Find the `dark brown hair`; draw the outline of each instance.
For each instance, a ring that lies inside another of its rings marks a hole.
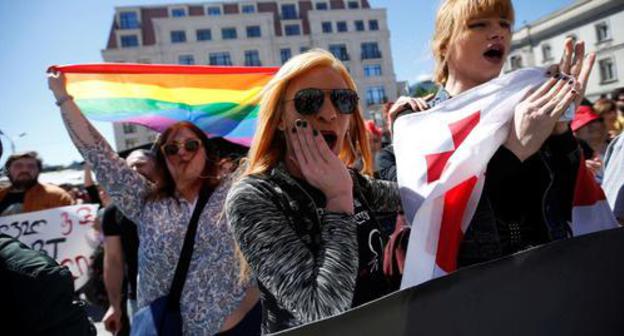
[[[28,151],[30,152],[26,152],[13,154],[7,158],[7,160],[5,163],[5,169],[8,171],[12,163],[20,159],[26,158],[35,159],[38,167],[38,170],[41,171],[42,169],[42,161],[37,152],[33,151]]]
[[[154,145],[152,150],[154,151],[156,168],[161,174],[161,180],[153,191],[148,197],[154,199],[166,197],[173,197],[175,192],[176,187],[175,183],[166,163],[166,158],[161,148],[169,139],[173,135],[182,129],[187,129],[196,135],[200,141],[205,152],[206,160],[204,168],[201,175],[204,187],[212,189],[218,184],[217,174],[217,163],[216,152],[213,145],[203,131],[191,122],[184,121],[173,124],[169,127],[159,136]]]

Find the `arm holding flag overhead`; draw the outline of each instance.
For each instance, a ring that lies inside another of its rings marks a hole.
[[[68,93],[66,87],[66,80],[63,73],[58,72],[48,74],[48,84],[61,110],[61,114],[69,135],[75,146],[88,163],[92,166],[98,179],[125,215],[133,221],[138,223],[140,211],[143,207],[145,197],[149,189],[149,182],[137,172],[128,167],[124,160],[120,158],[110,146],[105,139],[86,118]]]

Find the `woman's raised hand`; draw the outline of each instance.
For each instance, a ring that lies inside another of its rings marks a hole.
[[[571,39],[566,39],[565,48],[560,67],[561,72],[556,72],[540,87],[527,96],[521,103],[516,106],[511,130],[505,145],[510,150],[522,161],[536,153],[550,135],[554,133],[560,134],[568,130],[567,122],[558,122],[561,116],[573,102],[580,102],[584,93],[589,75],[595,59],[595,55],[591,54],[586,59],[584,53],[585,49],[582,41],[577,43],[573,48]]]
[[[297,164],[302,175],[308,183],[322,191],[326,197],[327,201],[326,209],[330,211],[353,214],[353,201],[352,180],[349,172],[346,166],[330,149],[322,136],[317,130],[313,130],[311,125],[304,120],[299,119],[291,129],[287,132],[289,141],[293,148],[294,158],[288,158]]]
[[[49,71],[47,74],[48,82],[48,86],[57,100],[68,95],[66,88],[66,79],[64,74],[60,72]]]

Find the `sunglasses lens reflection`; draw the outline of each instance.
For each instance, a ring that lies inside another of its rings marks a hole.
[[[324,92],[318,89],[303,89],[296,93],[295,98],[295,108],[300,114],[305,115],[311,115],[317,113],[321,107],[323,103],[324,99]]]

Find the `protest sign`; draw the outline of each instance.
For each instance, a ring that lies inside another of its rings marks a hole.
[[[90,256],[97,245],[97,236],[93,226],[99,205],[93,204],[82,204],[72,206],[62,207],[10,216],[0,217],[0,232],[12,236],[35,250],[44,252],[53,258],[60,264],[69,268],[72,273],[76,290],[80,289],[88,281],[88,272],[90,264]]]

